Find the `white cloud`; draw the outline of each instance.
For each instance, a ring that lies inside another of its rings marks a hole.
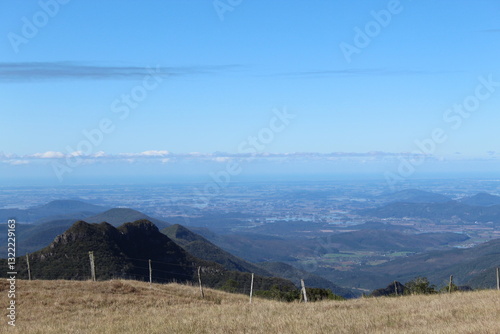
[[[46,151],[48,152],[40,153],[36,153],[30,156],[27,157],[30,157],[44,159],[49,159],[64,158],[65,156],[63,153],[54,151]]]
[[[105,152],[101,151],[98,152],[92,155],[92,157],[97,158],[102,158],[107,156]]]
[[[128,157],[141,158],[141,157],[145,158],[164,157],[170,155],[170,152],[165,150],[147,150],[149,151],[145,151],[138,153],[121,153],[117,155],[124,157]]]
[[[213,161],[221,163],[226,162],[232,159],[229,157],[216,157],[212,159]]]
[[[410,158],[415,156],[407,152],[396,153],[390,152],[366,152],[362,153],[352,152],[331,152],[327,153],[309,152],[271,153],[267,152],[253,153],[228,153],[224,152],[204,153],[197,152],[183,153],[175,153],[165,150],[148,150],[136,153],[125,152],[125,153],[110,154],[100,151],[87,155],[80,151],[64,153],[56,151],[50,151],[25,155],[7,154],[0,152],[0,162],[7,164],[22,164],[40,162],[38,163],[48,162],[57,159],[72,158],[76,157],[87,164],[93,164],[109,162],[141,163],[147,161],[151,163],[168,164],[180,162],[208,162],[225,163],[232,160],[243,161],[254,161],[278,163],[317,161],[316,162],[336,163],[344,161],[361,162],[381,161],[386,162],[398,161],[400,157]],[[452,155],[455,159],[463,160],[477,159],[481,157],[474,157],[468,156],[463,155]],[[497,152],[485,152],[483,158],[490,158],[498,157]],[[438,160],[439,156],[421,154],[425,159]]]
[[[152,157],[159,157],[169,155],[170,153],[169,151],[163,150],[159,151],[155,150],[148,150],[150,151],[145,151],[138,154],[139,156]]]
[[[69,156],[76,157],[83,157],[84,155],[82,151],[75,151],[71,153],[70,152]]]

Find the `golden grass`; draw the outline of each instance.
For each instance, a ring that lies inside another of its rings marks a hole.
[[[74,281],[17,281],[17,319],[15,328],[8,328],[6,316],[2,317],[0,333],[120,333],[225,333],[442,333],[500,333],[500,291],[485,291],[424,296],[413,296],[394,298],[375,298],[302,304],[298,303],[283,303],[255,298],[253,304],[248,304],[248,297],[209,289],[205,289],[206,299],[199,299],[199,288],[173,284],[153,284],[151,290],[148,283],[133,281],[119,280],[106,282]],[[7,286],[5,281],[0,284],[1,307],[7,306]]]

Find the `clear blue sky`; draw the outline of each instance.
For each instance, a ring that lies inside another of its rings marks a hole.
[[[65,159],[73,154],[83,158],[63,178],[82,176],[131,175],[201,174],[221,170],[231,160],[247,164],[256,174],[272,168],[278,173],[305,170],[326,174],[333,171],[385,172],[398,170],[398,155],[423,150],[414,142],[429,140],[435,128],[443,130],[446,139],[432,147],[421,170],[443,160],[455,170],[460,163],[468,170],[498,170],[500,109],[500,50],[500,1],[365,1],[275,0],[112,1],[72,0],[62,5],[55,0],[34,1],[3,1],[0,5],[0,99],[1,103],[0,168],[3,177],[54,177],[54,161],[67,166]],[[96,130],[104,119],[109,130],[90,147],[80,143],[87,140],[82,132]],[[144,96],[126,113],[122,95],[145,92]],[[447,109],[465,102],[472,111],[465,117]],[[283,123],[275,120],[276,110],[285,111],[296,116]],[[147,79],[148,89],[143,88],[147,69],[156,69],[160,75]],[[251,148],[259,155],[252,161],[240,160]],[[262,137],[255,147],[251,145],[248,137]],[[481,77],[494,83],[486,86],[480,81]]]

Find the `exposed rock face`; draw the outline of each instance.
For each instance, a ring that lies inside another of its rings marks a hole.
[[[122,236],[132,236],[141,235],[147,237],[155,236],[156,237],[160,237],[160,235],[163,235],[159,230],[152,222],[145,220],[140,220],[138,221],[124,224],[117,229]]]
[[[194,275],[193,263],[197,264],[197,260],[163,234],[159,230],[154,224],[146,220],[140,220],[132,223],[127,223],[117,228],[105,222],[98,224],[89,224],[83,221],[76,222],[66,232],[56,237],[52,243],[47,247],[30,255],[33,259],[31,265],[33,272],[37,272],[40,278],[78,279],[88,277],[89,267],[89,257],[88,252],[94,252],[97,274],[102,280],[117,277],[144,279],[149,277],[148,260],[155,261],[156,281],[170,281],[174,280],[183,281],[190,280]]]

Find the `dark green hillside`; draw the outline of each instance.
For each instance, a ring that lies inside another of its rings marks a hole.
[[[474,275],[467,281],[467,285],[469,285],[477,288],[481,288],[490,289],[496,286],[497,282],[496,281],[496,268],[500,266],[498,262],[493,262],[493,266],[487,269],[481,271]],[[495,263],[497,263],[496,267]]]
[[[127,223],[117,228],[107,223],[91,224],[81,221],[75,223],[67,231],[60,235],[48,246],[29,255],[32,279],[90,279],[89,250],[94,252],[97,280],[104,280],[114,278],[128,278],[142,280],[149,280],[148,258],[152,260],[153,278],[154,282],[169,282],[173,281],[186,282],[193,282],[198,280],[196,274],[198,266],[202,268],[204,285],[212,287],[223,288],[235,280],[239,286],[234,288],[235,293],[248,289],[251,275],[227,270],[219,264],[199,259],[188,253],[165,235],[160,232],[154,224],[146,220],[141,220],[131,223]],[[274,286],[287,290],[295,290],[293,282],[278,278],[255,276],[255,290],[267,290]],[[27,275],[26,261],[24,257],[18,257],[16,267],[18,278],[25,279]],[[8,261],[1,259],[0,263],[5,269]],[[6,270],[1,275],[5,278]]]
[[[200,258],[218,263],[224,266],[226,269],[244,272],[252,272],[264,276],[274,276],[289,280],[299,287],[301,279],[306,279],[308,287],[317,288],[330,289],[333,293],[347,298],[351,298],[355,296],[351,290],[342,288],[325,279],[294,267],[284,263],[276,262],[264,262],[256,264],[250,263],[227,252],[218,247],[199,235],[180,225],[176,224],[162,230],[166,235],[190,253]]]
[[[143,279],[149,276],[147,259],[154,261],[156,281],[165,281],[178,280],[183,281],[192,279],[194,270],[193,265],[199,264],[196,259],[188,254],[167,237],[159,232],[157,228],[150,222],[144,220],[125,224],[118,229],[107,223],[91,224],[81,221],[75,223],[67,231],[60,235],[47,247],[30,255],[30,263],[33,279],[88,279],[90,275],[89,257],[88,252],[94,251],[97,279],[106,279],[123,277]],[[26,276],[24,259],[20,258],[20,278]]]
[[[92,223],[108,222],[110,224],[114,226],[119,226],[124,223],[131,222],[144,219],[150,221],[160,228],[168,227],[170,224],[155,218],[150,217],[138,211],[128,208],[114,208],[107,211],[101,213],[97,215],[86,218],[85,221]]]
[[[191,254],[205,260],[212,261],[223,265],[226,269],[244,272],[252,272],[264,276],[274,276],[289,280],[299,287],[301,279],[307,279],[307,283],[309,287],[316,288],[330,289],[333,293],[347,298],[351,298],[355,296],[351,290],[342,288],[325,279],[301,270],[284,263],[274,262],[265,262],[254,264],[232,255],[213,244],[201,236],[180,225],[175,224],[161,231]]]
[[[163,233],[191,254],[197,257],[208,261],[212,261],[220,264],[228,270],[253,273],[264,276],[272,276],[269,272],[255,265],[233,255],[223,250],[201,236],[178,224],[166,228],[161,231]]]

